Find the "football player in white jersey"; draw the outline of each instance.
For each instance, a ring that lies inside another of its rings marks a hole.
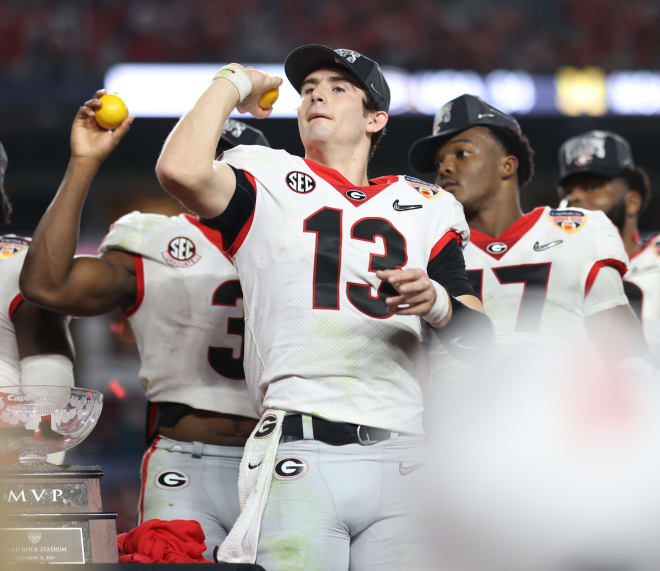
[[[24,300],[19,290],[19,276],[30,241],[27,237],[0,233],[0,386],[19,385],[43,385],[50,384],[73,386],[73,349],[65,316],[48,311]],[[0,225],[9,224],[12,207],[4,188],[4,181],[8,160],[4,147],[0,142]],[[49,461],[60,464],[64,457],[62,453],[49,455]],[[16,457],[1,457],[0,464],[16,462]]]
[[[240,474],[247,488],[240,518],[221,550],[221,560],[255,561],[268,569],[397,569],[414,567],[416,538],[407,497],[415,483],[422,433],[422,391],[415,371],[417,351],[428,324],[456,335],[489,337],[490,326],[465,274],[461,248],[469,238],[461,205],[438,187],[407,176],[389,176],[368,180],[367,162],[387,123],[390,91],[378,63],[354,51],[309,44],[291,52],[284,63],[287,77],[302,96],[297,118],[306,158],[256,146],[229,150],[221,163],[212,159],[223,122],[234,107],[263,119],[271,112],[257,106],[261,94],[279,85],[282,80],[234,63],[223,69],[167,138],[156,172],[163,187],[221,232],[226,250],[232,255],[243,287],[246,318],[246,377],[253,402],[265,415],[247,446]],[[471,327],[455,330],[469,320]]]
[[[638,223],[651,198],[651,186],[646,170],[635,165],[630,144],[620,135],[606,131],[591,131],[574,137],[564,142],[559,149],[559,165],[560,173],[559,194],[568,206],[603,211],[618,228],[630,261],[628,272],[624,278],[624,287],[631,306],[642,322],[656,365],[660,364],[660,234],[655,234],[645,243],[640,242]]]
[[[432,443],[438,446],[436,471],[442,474],[429,496],[435,515],[438,557],[451,560],[450,569],[539,569],[580,568],[580,563],[563,565],[564,561],[584,561],[583,566],[597,568],[608,546],[599,519],[617,519],[622,504],[639,505],[634,487],[629,485],[615,466],[626,463],[621,445],[629,436],[626,422],[647,428],[643,401],[657,402],[657,390],[642,329],[625,296],[622,279],[629,261],[617,229],[602,212],[571,208],[538,207],[525,215],[520,207],[520,190],[533,175],[533,151],[515,119],[472,95],[463,95],[442,106],[434,118],[433,134],[412,144],[410,162],[419,172],[435,172],[435,181],[463,204],[472,236],[464,254],[469,273],[495,328],[500,357],[475,373],[452,366],[461,375],[442,376],[441,351],[434,348],[431,358],[433,406],[428,413],[434,424]],[[638,432],[640,454],[634,460],[645,486],[655,473],[650,468],[657,437],[653,425],[647,438],[644,428]],[[638,539],[647,516],[641,510],[618,521],[625,533]],[[579,444],[586,435],[598,443],[598,460]],[[592,480],[588,476],[605,456],[611,464]],[[581,521],[580,533],[571,528],[572,521]],[[584,490],[574,502],[571,492]],[[554,516],[564,508],[566,520]]]
[[[463,204],[471,233],[471,240],[465,252],[466,267],[487,313],[492,318],[500,345],[538,342],[537,338],[580,341],[590,338],[605,357],[617,362],[630,357],[648,358],[648,349],[637,321],[624,293],[622,278],[627,269],[628,258],[616,228],[603,213],[586,211],[580,208],[556,209],[549,207],[539,207],[526,214],[522,212],[519,198],[520,188],[529,182],[533,174],[533,152],[515,119],[472,95],[463,95],[443,105],[435,116],[433,134],[413,143],[409,154],[411,165],[419,172],[436,172],[435,181]]]
[[[112,132],[100,129],[93,118],[102,90],[79,110],[72,129],[70,162],[66,178],[36,231],[21,281],[26,296],[47,307],[77,315],[99,315],[120,306],[129,319],[135,335],[141,360],[140,379],[149,401],[148,426],[150,446],[144,456],[140,474],[142,483],[137,522],[155,518],[167,520],[182,519],[199,521],[206,537],[205,557],[210,560],[239,513],[237,489],[238,468],[245,440],[255,426],[257,416],[247,395],[242,364],[243,342],[242,292],[233,265],[214,243],[211,230],[187,213],[175,217],[131,212],[115,222],[103,241],[98,257],[74,257],[81,213],[89,186],[102,162],[128,130],[130,119]],[[240,143],[269,145],[262,132],[238,121],[229,120],[225,125],[219,151]],[[57,253],[52,251],[50,244],[58,243]]]

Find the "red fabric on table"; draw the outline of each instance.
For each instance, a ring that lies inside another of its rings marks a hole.
[[[199,523],[194,520],[167,520],[150,519],[128,532],[119,534],[117,538],[120,562],[145,563],[186,563],[213,562],[204,559],[202,555],[206,549],[204,533]]]

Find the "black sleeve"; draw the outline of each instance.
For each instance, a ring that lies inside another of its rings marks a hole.
[[[454,357],[466,361],[473,361],[479,356],[489,352],[493,346],[493,331],[491,321],[485,314],[470,308],[455,298],[461,295],[472,295],[478,298],[467,275],[462,251],[456,240],[450,240],[447,244],[429,263],[427,267],[427,273],[431,279],[441,284],[451,296],[452,316],[448,324],[441,328],[432,328],[448,350]]]
[[[456,297],[462,295],[472,295],[478,297],[467,275],[463,253],[457,241],[452,238],[444,247],[427,265],[427,273],[429,277],[443,286],[451,296]]]
[[[223,213],[214,218],[199,220],[204,224],[220,232],[222,236],[225,250],[229,250],[243,228],[253,214],[256,200],[256,189],[244,171],[235,168],[229,165],[235,173],[236,179],[236,189],[227,207]]]

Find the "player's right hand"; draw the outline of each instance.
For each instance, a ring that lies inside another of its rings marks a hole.
[[[79,109],[73,121],[70,140],[72,159],[81,158],[102,162],[112,151],[129,130],[134,118],[130,116],[125,119],[120,126],[111,131],[101,128],[96,121],[94,115],[101,106],[99,98],[107,92],[103,89],[95,92],[93,98],[87,101]]]
[[[272,113],[273,107],[265,110],[258,106],[258,102],[262,94],[272,89],[278,88],[283,82],[282,78],[275,76],[270,76],[263,72],[252,67],[242,68],[250,79],[252,83],[252,91],[241,104],[237,106],[238,111],[242,113],[250,112],[256,118],[266,118]]]

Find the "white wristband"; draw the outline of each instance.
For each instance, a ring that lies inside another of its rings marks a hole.
[[[24,387],[34,385],[74,386],[74,381],[73,364],[69,358],[63,355],[57,354],[46,354],[27,357],[20,360],[20,365],[21,383]]]
[[[250,79],[244,71],[236,64],[230,64],[223,67],[213,76],[213,81],[219,78],[224,78],[231,82],[237,90],[239,97],[238,104],[242,103],[251,92],[253,87]]]
[[[447,317],[450,309],[450,298],[445,288],[435,281],[431,280],[436,292],[436,300],[429,313],[422,317],[432,326],[437,328],[443,320]]]

